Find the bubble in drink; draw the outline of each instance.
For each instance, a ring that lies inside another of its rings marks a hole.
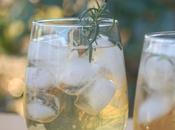
[[[155,120],[160,118],[165,115],[172,109],[173,105],[173,103],[170,96],[167,94],[162,95],[154,93],[152,94],[154,95],[149,96],[141,105],[139,109],[138,116],[139,123],[143,124],[144,123],[149,123]]]
[[[66,66],[65,67],[63,71],[63,73],[61,73],[60,79],[60,83],[61,83],[59,87],[66,93],[72,95],[77,95],[84,86],[92,79],[95,74],[90,63],[89,62],[87,58],[74,57],[69,61],[68,61]]]
[[[32,93],[29,93],[28,96],[28,100],[26,105],[27,113],[27,118],[31,119],[30,120],[42,123],[47,123],[52,121],[57,118],[57,117],[60,113],[60,103],[57,97],[54,96],[49,94],[45,94],[40,92],[36,94]]]
[[[151,56],[147,61],[145,65],[144,74],[145,82],[147,83],[147,87],[151,90],[160,91],[162,92],[167,91],[171,91],[173,88],[175,82],[174,81],[174,74],[173,70],[174,70],[172,63],[166,58],[162,56]]]
[[[29,67],[28,67],[26,71],[26,83],[28,87],[32,88],[43,89],[47,89],[56,85],[56,80],[54,76],[56,76],[46,68]]]
[[[82,90],[75,103],[76,106],[83,111],[87,112],[88,114],[95,115],[99,113],[111,100],[115,93],[116,88],[112,81],[99,77],[100,78],[96,78],[95,81],[90,83]]]

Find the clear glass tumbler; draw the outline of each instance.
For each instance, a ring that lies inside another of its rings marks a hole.
[[[175,32],[161,32],[159,33],[154,33],[146,35],[145,36],[143,51],[140,66],[137,87],[135,103],[134,118],[134,124],[135,130],[175,130]]]
[[[98,26],[98,32],[87,32],[93,28],[91,25],[81,25],[79,19],[69,18],[62,19],[42,20],[33,23],[31,34],[31,39],[28,52],[28,65],[26,71],[25,111],[25,115],[28,127],[28,130],[117,130],[124,130],[126,125],[128,109],[127,87],[125,71],[125,67],[122,48],[119,46],[120,40],[117,21],[113,21],[112,19],[102,19],[102,23]],[[92,37],[98,33],[95,43],[88,44]],[[86,37],[90,35],[91,37]]]

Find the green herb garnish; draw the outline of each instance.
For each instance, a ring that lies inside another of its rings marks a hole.
[[[93,61],[92,60],[93,48],[93,43],[95,43],[97,44],[96,40],[99,35],[99,27],[100,23],[102,23],[103,18],[109,15],[110,14],[108,10],[107,9],[107,0],[105,0],[104,4],[101,7],[100,5],[97,0],[96,0],[97,8],[90,8],[82,13],[80,16],[80,23],[83,27],[83,30],[81,34],[83,38],[87,39],[82,42],[82,43],[86,45],[88,45],[88,49],[84,50],[87,51],[89,51],[89,62]],[[115,19],[114,17],[112,28],[115,24]],[[123,48],[121,47],[123,46],[119,45],[120,48]]]

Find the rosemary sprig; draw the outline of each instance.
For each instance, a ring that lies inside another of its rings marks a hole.
[[[101,18],[105,12],[106,10],[106,2],[104,5],[100,6],[100,5],[97,0],[96,0],[97,8],[90,8],[82,13],[80,16],[80,24],[86,27],[83,28],[83,33],[82,35],[86,37],[87,37],[87,43],[84,43],[88,45],[88,49],[87,49],[89,52],[89,62],[93,61],[92,60],[93,48],[93,43],[97,43],[96,40],[99,34],[99,25],[101,22]],[[89,26],[86,26],[87,25]]]
[[[102,18],[106,16],[106,14],[109,14],[109,11],[107,9],[107,0],[105,0],[105,2],[101,7],[100,5],[97,0],[96,0],[97,8],[90,8],[83,12],[80,16],[80,23],[83,27],[83,30],[81,34],[83,38],[86,38],[86,42],[82,44],[88,45],[88,48],[84,51],[89,51],[89,62],[93,61],[92,60],[93,48],[93,43],[96,43],[97,44],[96,40],[99,35],[99,26],[102,21]],[[112,27],[115,25],[115,19],[114,19]],[[120,45],[118,45],[121,50],[122,48],[122,46]]]

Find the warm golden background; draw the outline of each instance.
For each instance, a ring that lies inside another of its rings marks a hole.
[[[25,76],[25,72],[27,49],[28,48],[31,23],[33,20],[54,18],[67,17],[74,17],[78,16],[80,12],[86,8],[93,6],[95,0],[0,0],[0,112],[4,111],[7,112],[21,112],[20,108],[21,104],[20,97],[22,94],[24,84],[23,81]],[[128,85],[130,105],[130,115],[132,115],[133,104],[136,85],[136,81],[140,57],[145,33],[159,31],[175,30],[175,0],[114,0],[115,6],[114,11],[120,24],[120,30],[122,39],[122,43],[125,45],[124,50],[126,62],[126,67],[128,79]]]

